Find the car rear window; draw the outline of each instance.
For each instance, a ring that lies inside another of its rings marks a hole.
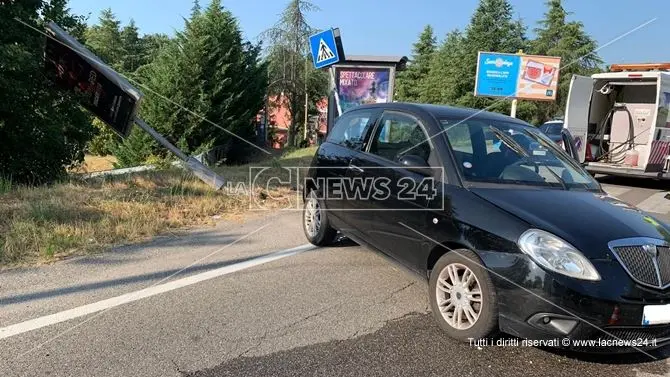
[[[556,135],[560,134],[563,127],[563,123],[553,123],[549,124],[545,124],[540,127],[540,130],[545,133],[549,135]]]

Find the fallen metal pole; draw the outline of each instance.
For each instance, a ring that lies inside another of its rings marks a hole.
[[[199,178],[204,182],[211,186],[216,190],[221,189],[225,183],[224,178],[220,176],[196,159],[187,155],[171,143],[141,119],[137,118],[135,122],[137,126],[144,130],[154,139],[173,153],[180,159],[185,162],[187,167]]]

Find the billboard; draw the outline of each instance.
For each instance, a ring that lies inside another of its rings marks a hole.
[[[537,100],[552,101],[556,99],[561,58],[557,57],[481,52],[478,56],[477,71],[475,89],[475,96],[506,97],[511,98]]]
[[[66,90],[72,91],[80,95],[80,102],[83,107],[90,111],[109,126],[122,137],[128,136],[132,128],[139,103],[142,97],[141,93],[127,81],[54,23],[49,23],[47,30],[49,37],[46,42],[45,55],[45,67],[47,76],[59,86]]]
[[[365,104],[390,102],[392,98],[390,91],[390,84],[392,68],[372,67],[343,67],[335,67],[336,85],[337,93],[339,97],[339,101],[342,112],[344,112],[351,108]]]

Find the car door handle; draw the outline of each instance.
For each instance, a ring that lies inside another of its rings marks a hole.
[[[364,171],[365,170],[355,165],[351,164],[349,166],[349,169],[358,173],[363,173]]]

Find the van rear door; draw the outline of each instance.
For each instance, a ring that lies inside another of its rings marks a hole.
[[[657,112],[651,135],[649,156],[646,167],[645,172],[661,172],[667,168],[668,158],[670,154],[670,74],[666,73],[660,73],[658,81],[658,85]]]
[[[573,75],[571,82],[567,100],[564,127],[568,129],[574,138],[576,148],[578,155],[578,162],[585,162],[587,143],[589,114],[594,81],[591,77]]]

